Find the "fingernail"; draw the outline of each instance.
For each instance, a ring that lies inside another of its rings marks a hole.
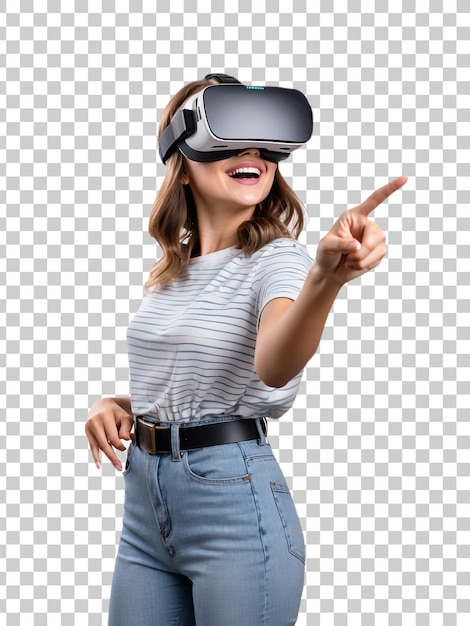
[[[120,462],[116,462],[114,465],[115,467],[118,471],[122,471],[122,464]]]
[[[101,464],[98,460],[96,463],[96,466],[99,471],[101,468]]]

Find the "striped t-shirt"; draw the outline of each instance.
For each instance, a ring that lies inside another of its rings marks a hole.
[[[169,284],[149,291],[128,328],[128,344],[132,409],[134,414],[163,422],[199,421],[207,418],[237,416],[244,418],[270,417],[278,418],[292,406],[299,388],[302,372],[280,389],[266,386],[257,376],[254,367],[254,354],[259,316],[267,303],[276,297],[296,298],[313,263],[304,246],[294,239],[281,238],[268,244],[250,256],[233,247],[192,259],[183,274]]]

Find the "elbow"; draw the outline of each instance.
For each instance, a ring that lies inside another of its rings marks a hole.
[[[269,379],[263,380],[263,383],[267,386],[273,388],[279,389],[283,387],[288,384],[289,380],[280,379],[272,378],[273,379]]]
[[[290,381],[279,377],[274,376],[270,377],[266,376],[267,377],[263,377],[259,376],[260,380],[267,386],[269,387],[278,389],[283,387]]]
[[[280,388],[285,386],[290,381],[292,377],[287,377],[285,373],[276,371],[271,368],[259,366],[260,367],[255,367],[256,373],[258,377],[262,383],[269,387],[276,388]]]
[[[281,388],[287,385],[299,372],[302,369],[303,363],[299,363],[298,359],[294,359],[291,354],[281,353],[277,350],[273,350],[271,345],[268,350],[268,345],[265,343],[258,346],[255,352],[254,359],[254,365],[255,373],[262,383],[271,388]]]
[[[255,372],[258,377],[266,386],[274,388],[281,388],[285,386],[305,368],[305,362],[289,362],[287,358],[284,358],[281,363],[273,359],[268,360],[259,358],[260,359],[255,358]]]

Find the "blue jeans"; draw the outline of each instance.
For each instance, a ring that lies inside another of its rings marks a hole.
[[[151,455],[133,444],[129,450],[125,476],[125,502],[123,527],[112,585],[109,626],[289,626],[296,623],[303,585],[305,553],[302,530],[285,479],[269,445],[262,434],[259,440],[222,445],[181,453],[174,448],[173,454]]]

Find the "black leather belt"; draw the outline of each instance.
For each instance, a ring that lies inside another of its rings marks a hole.
[[[182,423],[178,429],[179,437],[179,449],[183,451],[255,439],[259,439],[260,435],[257,424],[258,419],[242,419],[226,422],[218,422],[197,426],[188,426]],[[169,424],[162,425],[149,422],[140,417],[136,419],[136,441],[138,446],[152,454],[167,454],[172,452],[171,439],[171,429]],[[262,418],[261,425],[264,433],[266,434],[266,421]]]

